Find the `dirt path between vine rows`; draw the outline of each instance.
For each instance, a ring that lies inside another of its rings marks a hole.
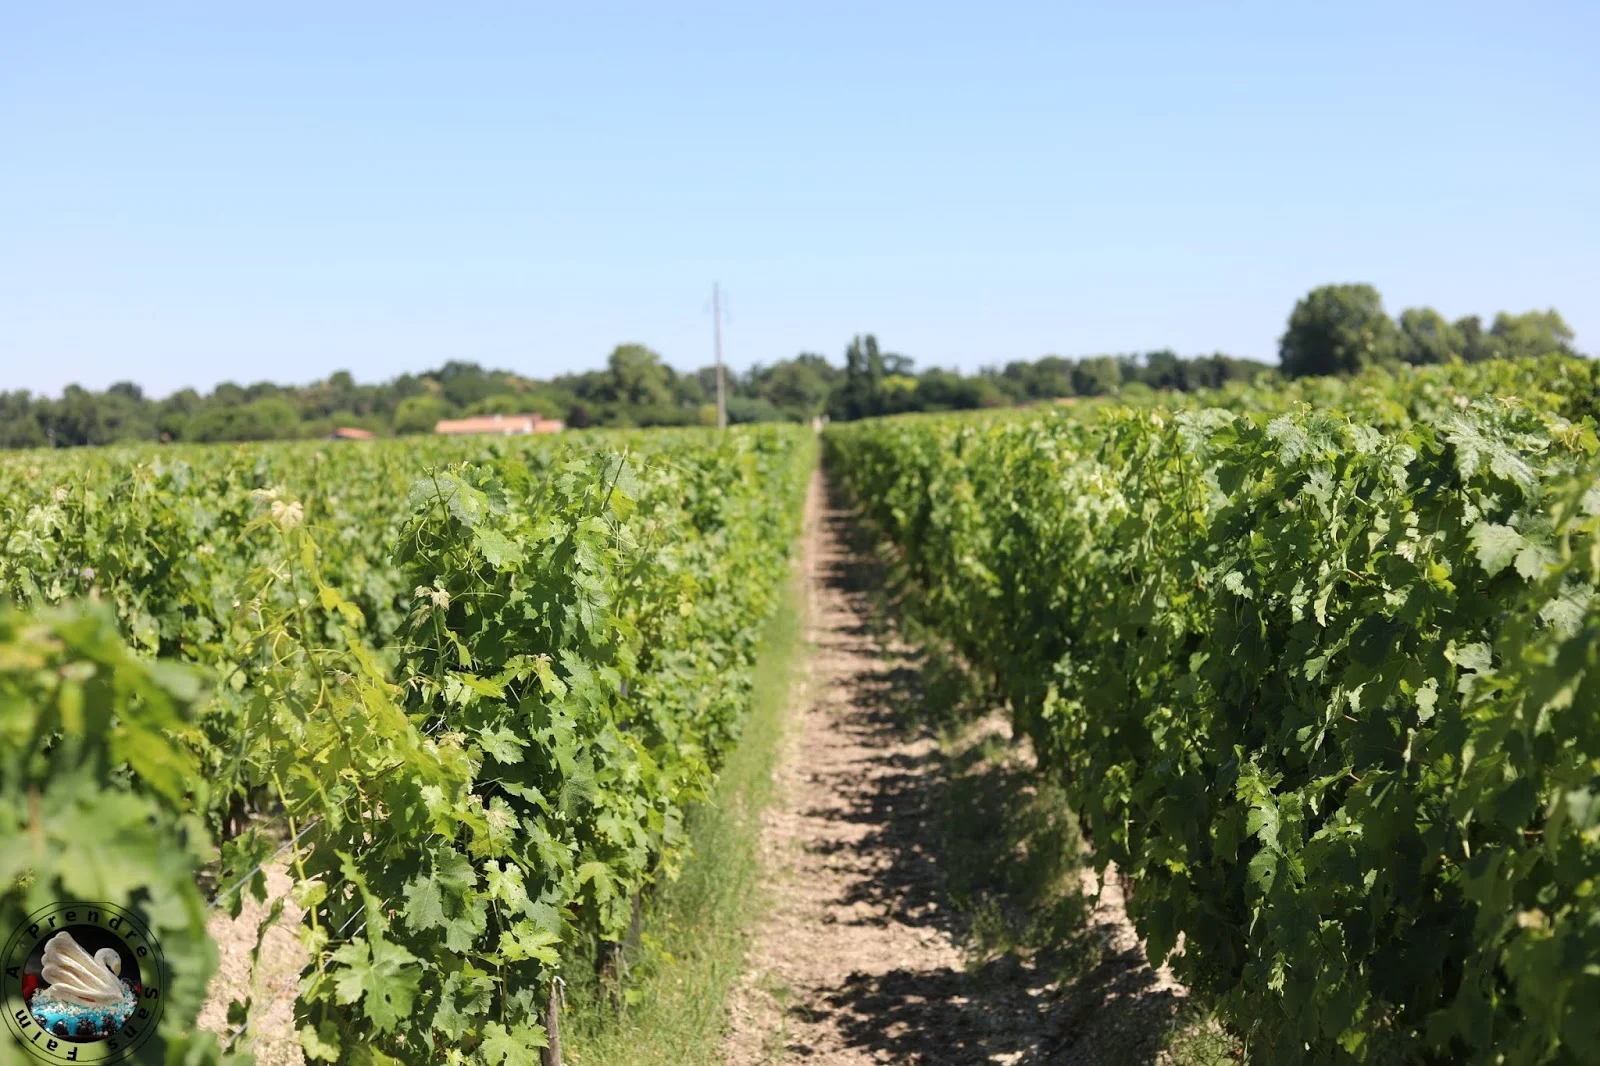
[[[769,912],[752,935],[745,972],[734,992],[723,1053],[728,1066],[911,1064],[1167,1063],[1166,1034],[1182,1015],[1184,991],[1164,972],[1148,968],[1114,882],[1103,895],[1086,869],[1076,919],[1077,972],[1035,952],[976,950],[970,914],[951,904],[947,873],[949,808],[971,793],[952,792],[951,761],[928,729],[908,724],[904,701],[919,698],[921,659],[873,616],[876,567],[853,545],[855,523],[818,474],[811,487],[803,562],[811,659],[787,726],[774,800],[763,818]],[[1033,771],[1006,753],[988,778],[966,777],[958,784],[987,791],[1032,789]],[[1002,751],[1015,750],[1003,714],[992,713],[971,722],[967,733],[994,733]]]
[[[765,813],[763,849],[774,905],[754,937],[745,976],[734,996],[725,1056],[731,1066],[796,1061],[828,1065],[894,1061],[882,1054],[907,1034],[908,1024],[886,1018],[884,1008],[931,975],[952,976],[962,972],[963,956],[940,921],[938,876],[917,839],[925,791],[919,778],[931,764],[932,738],[902,739],[887,716],[887,691],[911,665],[873,636],[863,601],[869,577],[843,540],[845,515],[831,504],[818,473],[809,490],[803,563],[810,654],[802,699],[788,719],[774,802]]]

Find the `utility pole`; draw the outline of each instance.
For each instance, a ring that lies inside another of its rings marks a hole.
[[[720,296],[719,286],[714,281],[713,292],[714,344],[716,377],[717,424],[719,429],[727,429],[726,396],[722,351]]]

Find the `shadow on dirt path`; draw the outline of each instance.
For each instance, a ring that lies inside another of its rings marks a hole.
[[[1177,1061],[1166,1048],[1189,1016],[1182,988],[1146,965],[1114,885],[1102,894],[1085,874],[1079,837],[1062,801],[1033,769],[1025,745],[1012,741],[1004,716],[974,709],[977,697],[948,663],[910,645],[886,621],[882,568],[862,543],[853,517],[818,481],[812,485],[805,552],[811,660],[802,696],[790,719],[777,799],[764,820],[771,912],[754,935],[745,976],[736,995],[726,1053],[733,1066],[761,1063],[1148,1063]]]

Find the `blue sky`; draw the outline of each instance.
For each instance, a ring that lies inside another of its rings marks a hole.
[[[837,359],[852,333],[869,331],[922,364],[973,368],[1010,359],[1169,347],[1276,359],[1276,339],[1296,297],[1320,282],[1372,281],[1392,311],[1426,302],[1451,315],[1558,307],[1589,351],[1600,347],[1600,4],[1559,4],[700,4],[659,4],[10,4],[0,16],[0,390],[137,380],[154,394],[226,380],[310,381],[342,367],[369,381],[459,357],[539,376],[600,365],[614,343],[640,340],[685,369],[710,361],[710,282],[732,292],[727,354],[736,367],[815,350]]]

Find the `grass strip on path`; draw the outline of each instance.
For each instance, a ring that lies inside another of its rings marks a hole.
[[[690,813],[688,829],[693,849],[679,877],[646,902],[639,946],[630,951],[620,1000],[603,990],[587,968],[569,992],[569,1009],[563,1020],[564,1060],[576,1066],[700,1066],[718,1063],[729,989],[742,970],[749,928],[765,903],[761,889],[761,813],[771,796],[784,719],[804,656],[803,602],[798,569],[768,626],[756,669],[754,693],[742,736],[722,770],[710,799]]]

